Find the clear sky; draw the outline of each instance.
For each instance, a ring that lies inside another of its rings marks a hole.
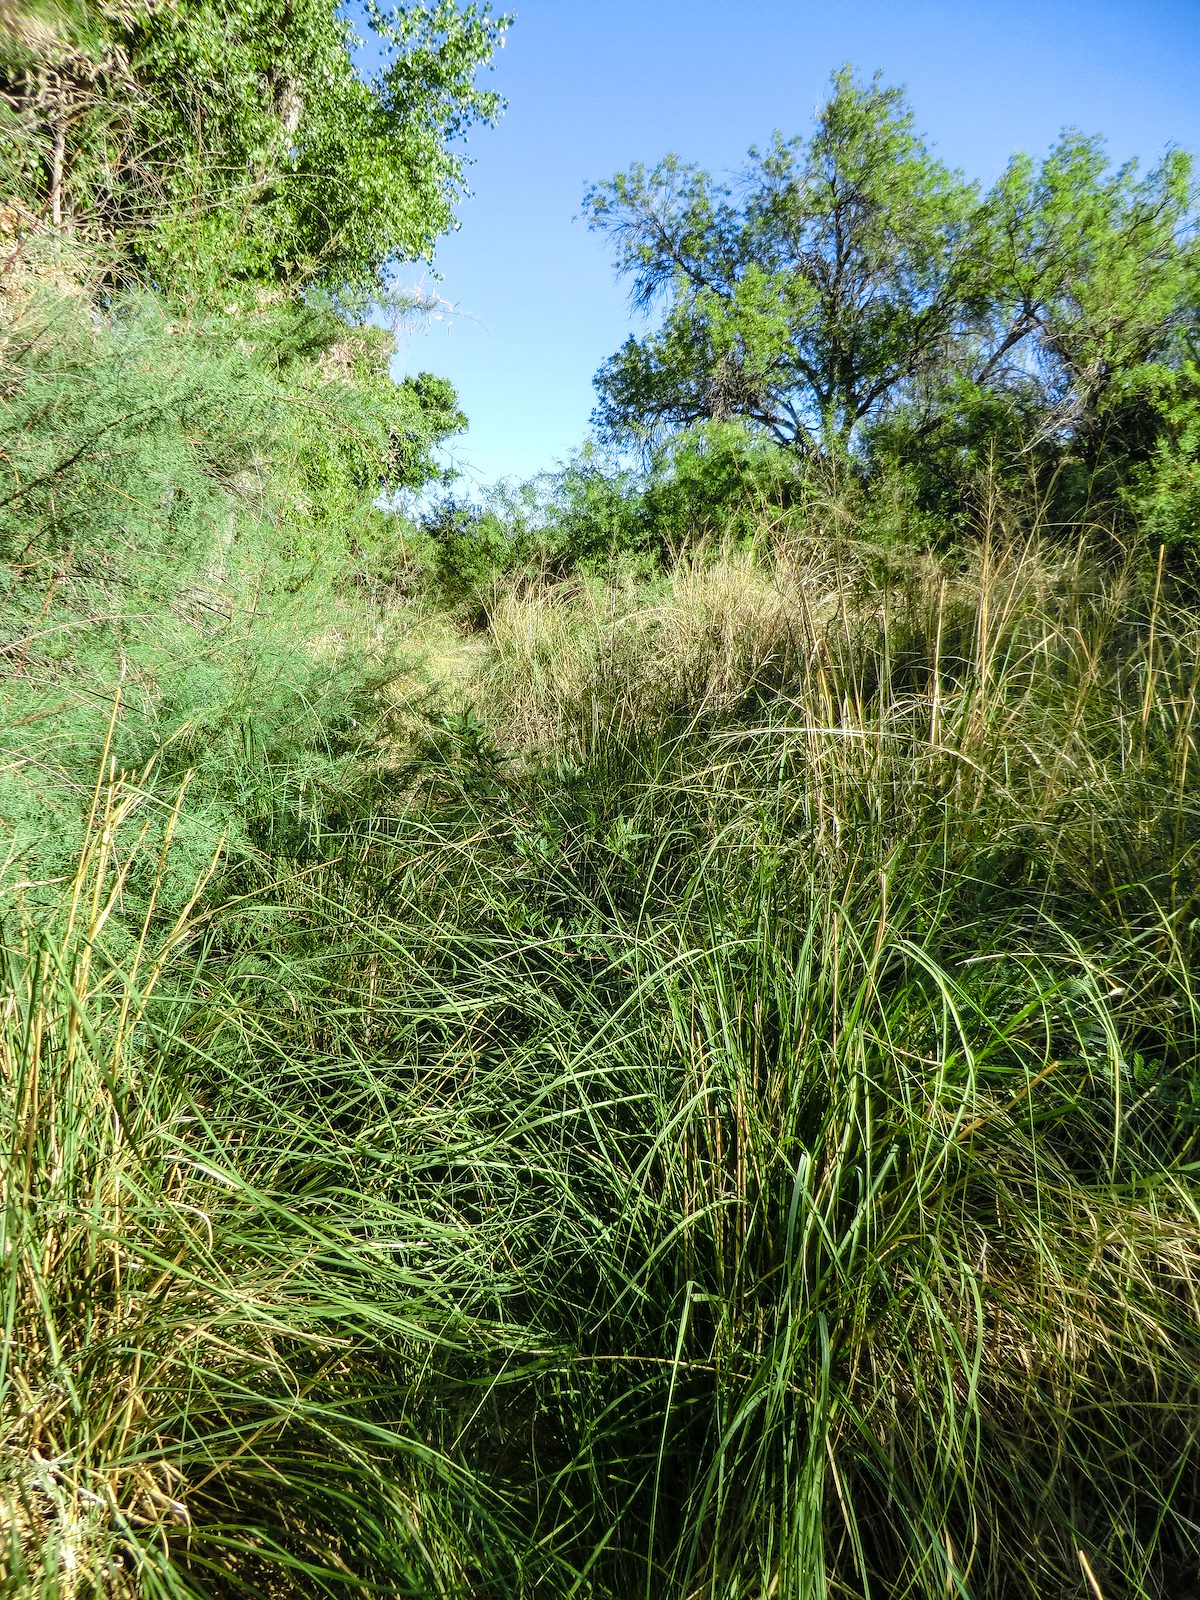
[[[563,458],[587,436],[594,373],[634,326],[624,288],[615,283],[606,240],[579,219],[584,188],[639,160],[651,166],[670,150],[717,173],[738,167],[749,145],[808,131],[834,68],[845,62],[906,87],[918,130],[945,162],[989,184],[1016,149],[1043,155],[1065,126],[1104,135],[1115,163],[1136,156],[1151,165],[1171,143],[1200,153],[1200,0],[699,0],[512,0],[516,21],[488,79],[510,102],[500,125],[471,134],[473,196],[460,207],[461,230],[444,241],[435,262],[442,281],[409,268],[400,281],[432,289],[448,303],[444,316],[401,332],[398,371],[434,370],[455,382],[471,425],[448,452],[471,486],[529,476]]]

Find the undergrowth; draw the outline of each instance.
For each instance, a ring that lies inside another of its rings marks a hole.
[[[6,693],[0,728],[0,850],[30,882],[70,880],[81,850],[88,804],[105,739],[119,769],[146,774],[162,809],[189,773],[189,803],[180,817],[158,903],[177,907],[219,843],[244,866],[298,853],[315,816],[352,782],[351,768],[386,731],[389,685],[417,668],[420,653],[373,599],[374,567],[395,540],[373,499],[401,421],[420,433],[403,390],[388,380],[381,330],[352,328],[319,304],[248,300],[219,317],[134,287],[105,290],[87,253],[45,246],[28,261],[12,256],[0,274],[0,662]],[[393,394],[370,415],[369,396],[386,384]],[[150,893],[137,867],[126,898]]]
[[[464,705],[449,703],[293,845],[281,835],[270,882],[240,878],[215,852],[166,914],[158,899],[186,811],[107,757],[69,883],[3,880],[6,1368],[2,1372],[7,1593],[544,1595],[721,1597],[1162,1597],[1188,1592],[1197,1567],[1200,1232],[1194,1193],[1198,1127],[1196,673],[1190,603],[1159,573],[987,529],[975,549],[936,560],[789,536],[750,554],[709,552],[636,589],[528,586],[499,599]]]

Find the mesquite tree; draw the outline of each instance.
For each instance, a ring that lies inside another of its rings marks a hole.
[[[927,449],[966,416],[1019,417],[1027,437],[1083,438],[1132,369],[1163,359],[1192,301],[1196,253],[1189,234],[1190,159],[1177,150],[1145,176],[1133,164],[1111,172],[1099,141],[1068,133],[1040,166],[1019,155],[988,194],[937,159],[916,132],[903,92],[876,79],[864,85],[843,69],[808,138],[775,139],[726,184],[670,155],[651,171],[639,165],[589,190],[585,202],[591,225],[608,233],[638,309],[662,311],[646,333],[629,339],[599,372],[597,421],[609,436],[646,438],[708,419],[741,418],[783,445],[821,456],[860,450],[870,436],[898,428]]]

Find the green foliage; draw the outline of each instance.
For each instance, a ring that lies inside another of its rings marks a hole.
[[[752,538],[772,516],[783,516],[805,487],[793,457],[734,422],[698,425],[660,447],[640,473],[588,444],[557,469],[514,488],[500,488],[483,507],[447,498],[420,517],[421,531],[432,541],[437,582],[441,596],[481,622],[502,580],[555,581],[571,577],[612,579],[616,574],[651,576],[679,554],[711,540]]]
[[[1100,140],[1067,132],[1041,164],[1019,155],[986,196],[934,158],[918,136],[900,90],[859,82],[844,68],[808,140],[777,137],[767,151],[754,150],[735,184],[722,184],[671,156],[650,172],[639,165],[588,192],[591,225],[609,233],[636,307],[664,306],[661,319],[644,335],[630,339],[597,375],[599,424],[622,441],[654,439],[704,420],[737,418],[781,445],[844,470],[852,459],[894,462],[913,477],[927,508],[950,512],[966,480],[992,459],[1059,480],[1064,517],[1089,502],[1112,503],[1154,443],[1128,434],[1130,396],[1145,389],[1155,368],[1177,362],[1179,330],[1194,315],[1196,256],[1190,157],[1176,149],[1144,176],[1133,163],[1111,171]]]
[[[217,942],[195,902],[217,862],[210,858],[173,915],[161,916],[169,858],[152,799],[132,784],[98,784],[79,855],[55,902],[32,901],[10,866],[0,883],[2,1177],[0,1291],[6,1334],[0,1353],[2,1580],[5,1594],[194,1600],[228,1594],[318,1595],[467,1593],[480,1567],[499,1575],[506,1562],[495,1500],[458,1468],[445,1449],[477,1405],[470,1366],[510,1350],[497,1309],[507,1293],[469,1219],[433,1221],[438,1168],[405,1128],[407,1108],[369,1068],[326,1059],[316,1111],[322,1028],[307,1007],[340,963],[329,945],[314,962],[294,947],[282,962],[271,956],[270,920],[303,911],[301,902],[243,907],[248,937],[226,916]],[[131,867],[149,857],[151,897],[128,939],[123,912]],[[286,1002],[272,1015],[277,987],[306,995],[304,1019]]]
[[[933,562],[789,525],[747,547],[674,564],[650,586],[499,585],[466,705],[447,701],[370,787],[345,766],[299,811],[288,796],[312,755],[299,737],[271,745],[269,679],[247,660],[244,772],[274,773],[268,882],[187,835],[213,782],[204,757],[235,769],[237,729],[162,742],[157,759],[200,762],[180,808],[165,782],[83,781],[78,858],[39,883],[12,850],[0,876],[2,1175],[0,1298],[11,1334],[0,1357],[5,1578],[15,1594],[269,1594],[654,1595],[815,1600],[836,1589],[936,1600],[1070,1600],[1085,1561],[1104,1590],[1142,1600],[1185,1591],[1197,1564],[1200,1248],[1193,1189],[1200,1121],[1194,613],[1161,581],[1002,535],[1015,514],[1001,502],[981,544]],[[65,717],[12,730],[44,782]],[[142,646],[127,649],[125,687],[159,698]],[[195,687],[181,631],[161,645]],[[150,725],[117,712],[115,744]]]
[[[1,817],[8,851],[30,880],[48,887],[79,850],[96,761],[107,736],[111,759],[160,800],[190,771],[189,801],[176,829],[172,894],[224,836],[240,871],[257,855],[302,854],[354,752],[377,733],[382,691],[398,669],[394,633],[371,616],[362,590],[390,577],[403,536],[397,519],[381,509],[398,493],[436,480],[435,446],[465,424],[451,385],[429,374],[392,379],[393,338],[367,315],[393,256],[427,251],[461,188],[465,158],[451,146],[476,117],[492,118],[499,104],[473,82],[504,29],[485,10],[439,5],[369,13],[379,72],[370,84],[354,73],[350,27],[332,3],[163,5],[159,0],[83,0],[6,10],[2,44],[5,217],[12,244],[0,281],[4,381],[0,391],[0,639],[12,681],[4,722]],[[149,893],[138,867],[128,882],[130,909]]]
[[[1049,366],[1040,379],[1058,407],[1047,419],[1046,428],[1085,431],[1108,389],[1164,350],[1179,319],[1196,262],[1184,239],[1192,201],[1191,158],[1181,150],[1170,151],[1158,167],[1141,176],[1134,161],[1112,172],[1101,140],[1068,132],[1039,168],[1025,156],[1015,157],[988,200],[992,250],[999,256],[990,269],[996,281],[991,312],[1005,329],[1000,340],[993,328],[987,376],[1006,363],[1011,382],[1017,378],[1012,355],[1031,331],[1039,359]]]
[[[604,570],[622,557],[642,552],[650,542],[641,485],[632,470],[605,456],[590,442],[565,462],[556,472],[545,474],[526,487],[514,508],[524,531],[524,543],[549,576],[561,576],[577,567],[587,571]]]
[[[1197,844],[1189,618],[1123,576],[1017,549],[898,572],[882,592],[845,546],[799,570],[735,568],[722,595],[735,654],[724,654],[700,599],[717,574],[691,567],[609,617],[584,595],[563,649],[563,598],[527,593],[522,631],[496,632],[477,710],[446,715],[403,789],[378,796],[277,892],[218,914],[203,964],[185,949],[124,1026],[120,1000],[145,982],[127,965],[109,992],[63,961],[97,1038],[117,1042],[105,1077],[81,1044],[41,1141],[13,1140],[14,1169],[52,1203],[72,1275],[48,1275],[43,1206],[30,1208],[3,1262],[25,1349],[54,1348],[83,1408],[25,1407],[9,1472],[37,1514],[18,1525],[31,1572],[49,1571],[75,1527],[80,1561],[156,1572],[163,1593],[191,1594],[216,1570],[259,1592],[372,1592],[696,1594],[812,1600],[834,1587],[920,1597],[1062,1600],[1078,1591],[1081,1552],[1103,1587],[1145,1600],[1179,1590],[1195,1567],[1197,1344],[1195,902],[1186,868]],[[515,721],[543,629],[559,644],[551,736],[532,752]],[[137,1119],[120,1149],[52,1135],[108,1096]],[[11,1083],[31,1082],[29,1037],[52,1040],[53,993],[42,1026],[13,1030]],[[155,1296],[122,1291],[148,1258],[157,1270]],[[131,1410],[127,1348],[141,1353]],[[174,1346],[193,1322],[216,1336]],[[80,922],[80,948],[106,944]]]
[[[428,253],[462,191],[466,161],[457,142],[475,120],[493,120],[500,102],[473,81],[505,34],[485,6],[366,7],[376,76],[369,82],[354,69],[359,41],[333,0],[276,7],[253,1],[180,6],[156,0],[68,0],[6,11],[0,54],[5,229],[16,245],[3,270],[16,364],[0,423],[14,440],[0,545],[10,556],[53,558],[64,549],[121,550],[145,567],[168,556],[192,573],[224,569],[231,540],[266,543],[267,586],[303,584],[308,574],[384,578],[396,555],[395,525],[375,504],[435,479],[434,447],[466,424],[451,386],[428,373],[392,380],[393,341],[373,320],[384,306],[401,316],[414,308],[387,293],[386,274],[394,259]]]
[[[3,337],[10,378],[0,399],[6,490],[0,509],[0,552],[10,560],[53,562],[69,549],[98,561],[105,553],[149,569],[169,559],[175,576],[220,569],[233,551],[267,542],[259,558],[277,563],[269,582],[288,582],[285,556],[329,574],[344,574],[349,545],[364,536],[379,497],[423,486],[438,475],[432,453],[442,438],[466,425],[451,385],[426,373],[395,383],[388,371],[394,343],[381,327],[351,325],[320,301],[284,299],[216,314],[191,314],[142,291],[126,294],[97,309],[82,285],[51,287],[35,273],[17,293]]]
[[[495,511],[447,496],[424,512],[419,520],[419,531],[432,547],[432,569],[440,600],[480,621],[486,613],[487,603],[497,579],[515,565],[517,554],[511,528],[506,519]]]
[[[647,519],[643,484],[633,471],[605,458],[589,443],[555,472],[548,472],[516,487],[500,485],[482,506],[448,496],[421,514],[418,527],[432,545],[436,585],[441,598],[467,617],[482,622],[502,580],[522,575],[529,580],[558,580],[573,574],[611,573],[615,563],[647,553],[654,539]]]
[[[130,300],[102,331],[93,328],[86,298],[35,290],[21,318],[7,330],[6,345],[17,356],[17,372],[6,388],[0,420],[4,446],[6,490],[0,525],[0,551],[9,561],[48,567],[76,549],[94,564],[130,558],[146,571],[199,573],[219,557],[228,513],[227,489],[246,467],[253,440],[267,436],[269,399],[260,376],[234,346],[169,335],[163,309],[149,297]]]
[[[491,783],[462,819],[472,846],[472,928],[523,956],[529,986],[519,1053],[561,1052],[531,1170],[562,1172],[553,1254],[535,1302],[578,1353],[554,1391],[554,1423],[537,1456],[539,1529],[553,1528],[597,1593],[823,1596],[826,1592],[1062,1598],[1078,1591],[1081,1552],[1105,1590],[1146,1597],[1166,1594],[1195,1563],[1195,1223],[1190,1194],[1195,1141],[1197,1014],[1181,990],[1196,962],[1196,904],[1187,867],[1199,836],[1189,753],[1196,717],[1190,614],[1080,560],[1055,561],[1020,546],[873,583],[854,547],[816,548],[808,570],[677,571],[671,590],[562,618],[562,598],[498,618],[489,702],[502,735],[543,758],[526,782]],[[491,1031],[480,1032],[481,1058],[513,1059]],[[544,1499],[551,1438],[555,1501]],[[1142,1408],[1169,1394],[1151,1426]]]
[[[76,0],[71,4],[18,9],[0,60],[9,111],[2,144],[6,185],[44,219],[119,245],[124,258],[177,288],[185,274],[195,291],[212,295],[235,281],[269,284],[319,282],[338,292],[378,292],[390,261],[430,254],[435,238],[453,224],[453,206],[465,189],[465,159],[455,142],[475,121],[494,121],[501,102],[474,82],[503,37],[506,23],[475,4],[460,11],[451,0],[389,9],[370,3],[364,13],[377,66],[370,80],[357,74],[351,52],[360,44],[335,0],[301,0],[283,7],[263,0],[207,0],[180,6],[158,0]]]
[[[482,509],[445,499],[410,537],[473,638],[453,643],[443,694],[395,686],[397,621],[371,604],[412,530],[381,506],[436,479],[434,446],[462,422],[451,387],[427,375],[393,383],[387,335],[355,312],[392,251],[419,246],[462,175],[444,139],[486,103],[468,86],[500,24],[444,5],[371,18],[396,48],[375,86],[352,87],[345,30],[331,6],[48,0],[4,40],[24,181],[57,230],[23,226],[0,285],[0,653],[6,692],[0,730],[0,1591],[19,1600],[408,1595],[1029,1600],[1187,1594],[1199,1564],[1200,1246],[1194,1187],[1200,1125],[1200,815],[1194,597],[1135,548],[1124,565],[1026,533],[1012,481],[1044,515],[1052,480],[1083,505],[1095,484],[1179,548],[1195,539],[1195,277],[1183,230],[1186,164],[1110,177],[1093,143],[1067,138],[1038,173],[1019,161],[985,201],[927,155],[896,92],[840,75],[813,142],[772,147],[744,209],[677,164],[609,186],[608,201],[689,226],[686,283],[628,213],[615,223],[643,290],[677,297],[648,351],[693,384],[641,475],[591,450]],[[315,213],[316,169],[349,139],[361,194]],[[968,480],[966,543],[928,512]],[[90,278],[80,235],[132,231]]]
[[[1064,520],[1113,503],[1151,451],[1166,422],[1170,374],[1179,364],[1182,333],[1191,319],[1197,261],[1192,219],[1191,160],[1181,151],[1171,151],[1159,166],[1143,176],[1134,162],[1111,171],[1100,140],[1067,133],[1038,169],[1028,157],[1016,156],[983,207],[975,231],[975,247],[986,260],[987,299],[964,330],[961,356],[926,385],[873,443],[878,452],[909,464],[928,482],[930,503],[949,510],[956,486],[955,460],[971,469],[987,458],[1055,481],[1055,514]]]
[[[100,315],[79,288],[53,289],[34,277],[11,305],[5,339],[8,379],[0,404],[4,491],[0,528],[5,581],[0,617],[7,686],[0,793],[5,849],[30,879],[47,881],[66,871],[79,846],[97,759],[107,736],[117,768],[146,774],[146,788],[163,798],[191,771],[188,805],[178,827],[172,882],[178,888],[225,835],[234,854],[297,849],[321,813],[321,796],[364,740],[385,683],[398,670],[394,647],[364,614],[357,582],[391,561],[392,521],[374,506],[381,488],[419,482],[431,471],[426,417],[451,397],[435,378],[394,386],[378,329],[354,329],[318,306],[286,302],[238,318],[173,316],[151,295],[125,296]]]
[[[1128,508],[1149,537],[1162,542],[1171,552],[1181,552],[1193,559],[1200,548],[1200,372],[1195,361],[1188,361],[1178,373],[1169,374],[1159,391],[1151,395],[1157,425],[1153,452],[1135,476],[1127,495]]]
[[[664,445],[657,454],[643,491],[643,519],[648,535],[661,551],[677,553],[692,549],[709,539],[753,537],[764,525],[788,510],[794,498],[801,496],[804,477],[792,455],[747,429],[743,423],[700,423]]]
[[[861,425],[882,412],[901,386],[929,370],[977,289],[964,238],[977,197],[971,187],[933,158],[912,131],[912,118],[898,89],[858,85],[847,68],[838,74],[811,140],[776,138],[767,151],[753,150],[735,189],[670,156],[651,173],[639,166],[588,192],[591,223],[614,236],[619,270],[632,278],[634,303],[647,308],[662,296],[669,304],[660,330],[626,345],[599,375],[600,421],[613,432],[740,416],[755,422],[780,443],[844,449]]]

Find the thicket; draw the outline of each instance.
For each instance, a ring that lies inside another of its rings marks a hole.
[[[1195,542],[1194,443],[1200,327],[1200,269],[1191,156],[1176,148],[1144,174],[1135,161],[1113,168],[1101,140],[1069,129],[1041,163],[1019,153],[987,193],[939,160],[918,134],[903,92],[876,79],[864,84],[847,68],[837,73],[809,137],[776,137],[729,180],[718,179],[670,154],[651,171],[639,164],[588,192],[591,225],[608,234],[635,307],[657,313],[644,334],[631,337],[599,372],[597,422],[617,441],[652,441],[701,421],[738,419],[800,460],[879,474],[899,470],[924,506],[958,528],[963,484],[985,463],[1024,480],[1035,471],[1045,494],[1047,520],[1075,522],[1125,509],[1134,528],[1148,515],[1169,544]]]
[[[321,285],[350,301],[379,294],[394,259],[426,256],[453,221],[453,205],[465,190],[466,160],[460,138],[473,124],[495,120],[500,100],[475,81],[503,37],[507,20],[492,18],[487,4],[457,8],[451,0],[387,8],[372,3],[353,8],[364,38],[334,0],[188,0],[6,0],[0,32],[0,172],[8,200],[26,220],[43,219],[91,241],[119,247],[121,265],[135,265],[167,290],[227,294],[230,283]],[[368,42],[374,71],[356,71],[356,54]]]
[[[285,844],[292,853],[348,783],[347,757],[378,736],[385,686],[415,655],[380,625],[369,597],[404,557],[397,523],[379,508],[392,495],[436,480],[435,446],[465,424],[451,385],[429,374],[394,380],[389,322],[412,311],[388,292],[388,262],[429,249],[464,181],[452,135],[498,108],[472,81],[501,32],[485,13],[443,7],[369,18],[380,67],[369,83],[352,66],[353,33],[332,4],[175,6],[136,2],[6,7],[0,34],[0,150],[6,254],[0,270],[1,559],[6,569],[0,620],[7,684],[1,808],[10,859],[29,878],[57,881],[73,872],[102,745],[117,771],[138,772],[159,798],[158,831],[185,773],[191,785],[172,856],[183,887],[221,839],[246,863]]]
[[[435,444],[462,422],[452,390],[428,375],[396,384],[367,294],[386,298],[386,260],[427,247],[464,175],[451,135],[496,105],[472,87],[501,26],[474,7],[372,12],[385,64],[366,84],[332,5],[59,3],[2,10],[8,254],[0,265],[0,665],[4,678],[0,893],[0,1595],[50,1600],[287,1595],[819,1597],[1166,1600],[1194,1587],[1200,1495],[1200,1052],[1194,447],[1195,277],[1181,161],[1107,177],[1086,140],[1011,172],[1018,265],[1097,270],[1038,302],[1033,339],[1092,408],[1076,415],[1038,357],[993,391],[913,361],[844,439],[846,392],[796,448],[736,406],[779,353],[781,305],[813,341],[847,334],[815,295],[824,262],[811,163],[889,150],[909,182],[849,191],[867,311],[853,348],[901,358],[922,327],[911,287],[936,297],[947,205],[963,229],[985,203],[918,146],[896,94],[839,77],[814,144],[779,145],[763,166],[808,253],[766,269],[741,248],[769,236],[676,165],[609,194],[682,205],[704,263],[730,268],[728,301],[660,276],[668,317],[600,380],[611,411],[618,368],[666,382],[678,335],[712,404],[668,422],[640,462],[596,449],[484,508],[449,497],[413,522],[390,510],[397,491],[436,484]],[[986,306],[934,318],[937,350],[980,354]],[[1150,239],[1160,295],[1103,301]],[[329,151],[352,155],[356,188],[314,204]],[[877,252],[881,202],[893,244],[913,217],[931,229],[890,265]],[[1120,358],[1106,376],[1069,364],[1097,342]],[[1061,254],[1067,204],[1091,196],[1078,238]],[[913,431],[936,398],[942,431]]]
[[[414,567],[432,593],[467,623],[485,624],[494,602],[516,583],[655,581],[681,557],[730,541],[752,548],[766,532],[838,510],[861,527],[869,523],[881,542],[937,536],[934,519],[920,521],[903,486],[869,484],[859,473],[813,469],[735,422],[700,423],[663,442],[635,466],[619,451],[590,440],[565,463],[523,484],[501,483],[481,500],[445,493],[416,518],[410,549]]]
[[[131,290],[97,307],[79,263],[59,257],[52,268],[10,272],[2,348],[9,376],[0,400],[6,483],[0,528],[6,582],[0,604],[6,707],[1,785],[7,854],[27,877],[56,878],[73,870],[111,708],[118,708],[108,750],[117,770],[147,774],[165,807],[186,772],[191,793],[174,854],[184,884],[223,835],[239,855],[300,833],[324,788],[344,785],[346,759],[376,725],[385,683],[413,659],[394,633],[385,641],[371,613],[370,586],[398,557],[393,526],[374,504],[381,483],[426,474],[434,403],[445,427],[460,421],[447,388],[430,400],[431,379],[395,386],[387,373],[388,340],[373,328],[354,329],[316,305],[281,303],[218,316],[166,306],[160,296]]]

